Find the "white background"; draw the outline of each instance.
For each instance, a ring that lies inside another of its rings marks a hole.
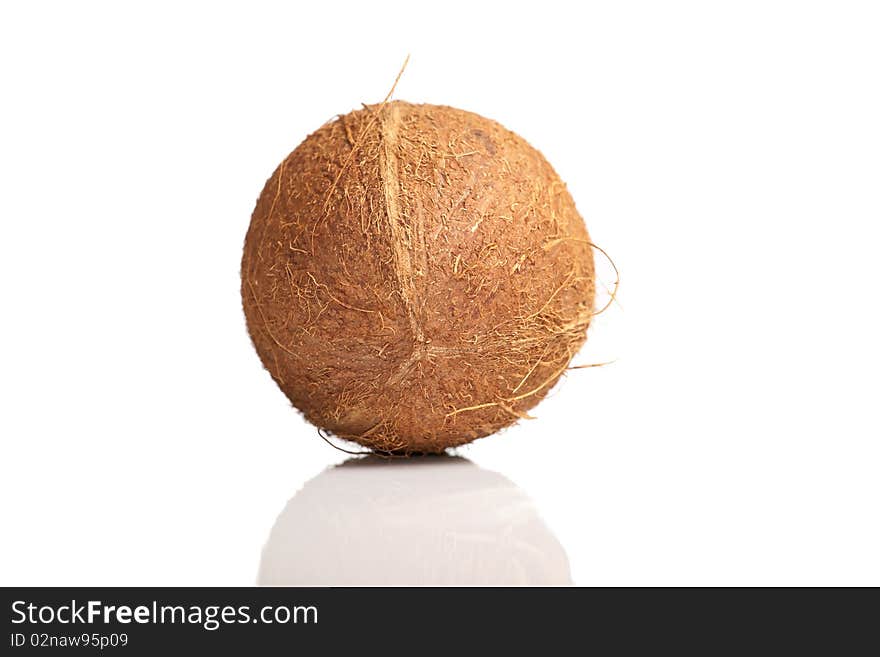
[[[535,412],[539,418],[460,450],[460,455],[516,484],[566,552],[573,582],[580,585],[880,585],[878,374],[878,247],[880,208],[880,23],[875,3],[846,2],[672,2],[542,3],[240,3],[236,9],[219,3],[4,3],[0,15],[0,269],[3,319],[0,331],[0,584],[250,584],[256,581],[261,550],[280,511],[304,483],[344,459],[299,418],[264,372],[246,334],[239,298],[239,257],[251,210],[265,180],[285,155],[328,118],[384,97],[407,52],[413,55],[395,97],[458,106],[498,120],[540,148],[568,184],[594,239],[612,254],[623,274],[619,304],[594,325],[578,364],[618,358],[612,366],[574,371]],[[368,536],[338,535],[355,566]]]

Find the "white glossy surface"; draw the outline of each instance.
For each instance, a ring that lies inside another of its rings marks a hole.
[[[409,462],[371,458],[350,460],[328,469],[308,482],[288,503],[274,524],[262,555],[257,583],[267,585],[341,586],[346,585],[535,585],[560,586],[572,583],[566,553],[544,524],[530,499],[509,480],[461,458],[438,457]]]

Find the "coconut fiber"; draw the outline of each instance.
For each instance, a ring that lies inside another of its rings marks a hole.
[[[399,453],[438,452],[492,433],[527,415],[565,371],[584,340],[594,309],[594,265],[589,235],[566,187],[542,155],[516,134],[481,116],[454,108],[394,101],[372,106],[336,118],[312,134],[277,167],[259,197],[246,238],[242,266],[242,296],[248,328],[261,361],[293,405],[318,427],[377,451]]]

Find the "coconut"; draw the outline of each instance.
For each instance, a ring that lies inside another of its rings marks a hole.
[[[277,167],[258,199],[246,237],[242,266],[242,297],[248,329],[263,364],[292,404],[317,427],[380,452],[433,453],[486,436],[526,416],[563,374],[584,340],[594,311],[595,282],[592,243],[566,186],[538,150],[494,121],[455,108],[393,101],[366,107],[334,119],[313,133]]]

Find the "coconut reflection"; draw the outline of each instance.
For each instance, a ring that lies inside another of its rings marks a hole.
[[[277,519],[263,551],[257,582],[262,585],[564,585],[571,584],[567,555],[558,541],[544,524],[530,499],[508,479],[459,457],[427,457],[412,461],[384,460],[372,457],[350,460],[313,478],[291,499]]]

